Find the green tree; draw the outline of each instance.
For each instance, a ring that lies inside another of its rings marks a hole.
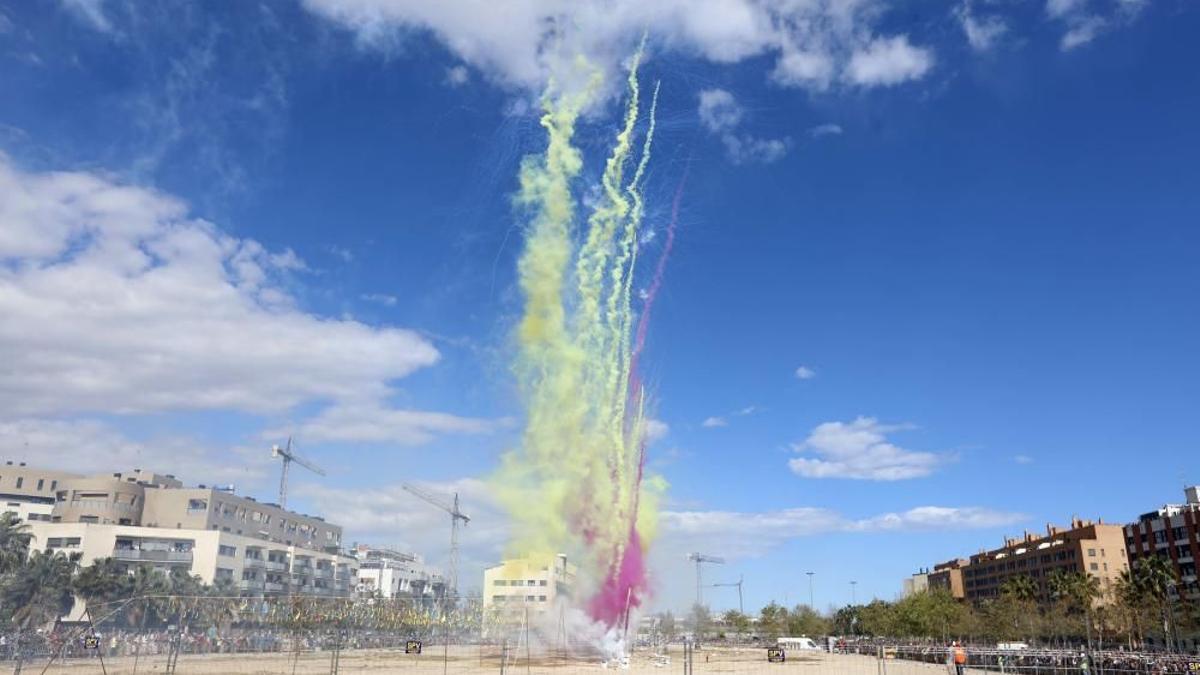
[[[734,632],[743,634],[749,631],[751,623],[750,618],[739,611],[730,609],[722,615],[722,621],[728,629]]]
[[[699,604],[694,604],[689,615],[689,626],[697,640],[702,640],[708,634],[712,627],[711,615],[709,610],[706,606]]]
[[[9,511],[0,516],[0,574],[6,574],[12,572],[24,562],[28,554],[28,548],[32,535],[28,532],[29,526]]]
[[[830,627],[829,621],[812,608],[806,605],[797,605],[789,614],[787,618],[787,633],[792,636],[816,636],[828,634]]]
[[[12,572],[5,581],[0,596],[3,600],[3,605],[10,610],[13,622],[22,629],[40,626],[57,620],[70,611],[74,603],[73,577],[79,558],[78,553],[69,557],[60,553],[34,551],[25,563]]]
[[[761,609],[758,624],[759,630],[763,637],[773,640],[782,635],[788,628],[788,610],[784,607],[773,601]]]
[[[129,592],[129,575],[113,558],[98,558],[90,564],[79,569],[73,581],[74,592],[90,604],[97,603],[107,603],[127,596]]]

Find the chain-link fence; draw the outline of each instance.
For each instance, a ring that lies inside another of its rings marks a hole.
[[[698,644],[635,638],[636,648],[626,657],[606,655],[597,644],[570,635],[564,623],[547,625],[522,617],[493,615],[469,604],[449,612],[398,603],[316,599],[187,598],[171,596],[92,604],[83,623],[0,635],[0,668],[16,673],[128,675],[170,673],[314,675],[328,673],[400,673],[407,675],[570,675],[616,670],[634,675],[794,675],[799,672],[838,675],[959,675],[945,646],[890,644],[843,644],[832,652],[817,650],[774,651],[763,645]],[[1112,651],[968,649],[961,675],[1000,673],[1004,675],[1200,675],[1200,656]]]

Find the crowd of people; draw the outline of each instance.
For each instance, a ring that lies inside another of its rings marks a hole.
[[[1022,675],[1101,675],[1105,673],[1140,675],[1164,675],[1181,674],[1200,675],[1200,655],[1160,652],[1138,652],[1122,650],[1044,649],[1000,649],[993,647],[970,647],[952,643],[948,646],[933,644],[900,644],[884,640],[838,642],[839,648],[842,652],[876,656],[881,658],[939,664],[945,664],[951,669],[961,665],[967,670],[985,670]]]

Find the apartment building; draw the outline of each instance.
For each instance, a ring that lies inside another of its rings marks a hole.
[[[929,591],[929,570],[923,569],[909,577],[902,580],[902,586],[901,597],[908,597],[914,594]]]
[[[935,565],[932,571],[928,573],[927,584],[931,591],[941,590],[947,592],[953,597],[960,600],[965,599],[965,586],[963,580],[963,569],[971,562],[966,559],[958,558]]]
[[[484,573],[483,600],[485,608],[495,608],[503,611],[522,612],[527,609],[542,611],[553,606],[559,596],[569,597],[576,578],[576,567],[568,562],[566,555],[559,554],[551,559],[522,558],[506,560],[498,565],[486,569]]]
[[[82,477],[75,474],[65,472],[27,467],[23,461],[17,464],[9,461],[0,466],[0,502],[4,506],[0,511],[12,513],[25,522],[32,522],[50,519],[58,486],[63,480],[76,479]]]
[[[419,555],[363,545],[357,545],[353,551],[358,563],[356,590],[361,594],[371,596],[377,594],[384,598],[409,598],[432,606],[444,599],[446,591],[446,581],[440,570],[425,564]]]
[[[1073,518],[1069,529],[1048,525],[1044,536],[1026,532],[1022,538],[1006,539],[1002,547],[973,555],[961,569],[964,596],[967,601],[978,602],[999,596],[1004,582],[1011,577],[1024,575],[1032,578],[1039,586],[1041,599],[1049,599],[1046,578],[1056,570],[1085,573],[1099,580],[1102,589],[1111,587],[1128,566],[1123,527]]]
[[[42,493],[52,494],[51,509],[28,521],[34,550],[80,552],[82,565],[107,556],[128,567],[149,566],[166,573],[179,566],[210,584],[228,584],[249,596],[300,594],[343,597],[353,593],[359,560],[341,552],[342,529],[318,517],[299,514],[221,489],[205,486],[189,488],[173,476],[144,471],[86,476],[60,474],[29,467],[3,466],[15,478],[20,474],[23,489],[33,480],[45,480]],[[0,482],[11,478],[0,472]]]
[[[1133,567],[1151,556],[1160,556],[1170,561],[1180,582],[1176,587],[1169,589],[1172,597],[1181,597],[1190,601],[1200,600],[1200,584],[1197,580],[1196,562],[1200,555],[1200,486],[1185,487],[1185,502],[1181,504],[1167,504],[1156,510],[1141,515],[1136,522],[1126,525],[1123,529],[1127,554]]]

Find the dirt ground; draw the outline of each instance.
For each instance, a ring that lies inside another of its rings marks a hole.
[[[535,654],[527,661],[523,653],[511,657],[503,669],[496,651],[470,646],[451,646],[443,659],[442,647],[432,647],[421,655],[405,655],[402,650],[349,650],[339,653],[337,673],[400,673],[407,675],[566,675],[573,673],[606,673],[636,675],[662,675],[683,673],[684,669],[682,649],[673,645],[665,659],[644,651],[635,653],[627,669],[605,666],[597,660],[539,657]],[[828,673],[842,675],[946,675],[944,667],[923,664],[892,662],[886,673],[876,659],[870,657],[804,652],[790,652],[785,663],[767,663],[765,649],[713,649],[696,651],[693,660],[694,675],[779,673]],[[224,655],[180,655],[176,673],[248,675],[312,675],[333,673],[333,654],[329,652],[303,652],[298,655],[287,653]],[[98,658],[91,658],[56,664],[46,671],[47,675],[81,675],[106,672],[110,675],[165,673],[166,656],[140,657],[135,665],[133,657],[105,658],[103,669]],[[46,663],[27,663],[22,673],[41,673]]]

